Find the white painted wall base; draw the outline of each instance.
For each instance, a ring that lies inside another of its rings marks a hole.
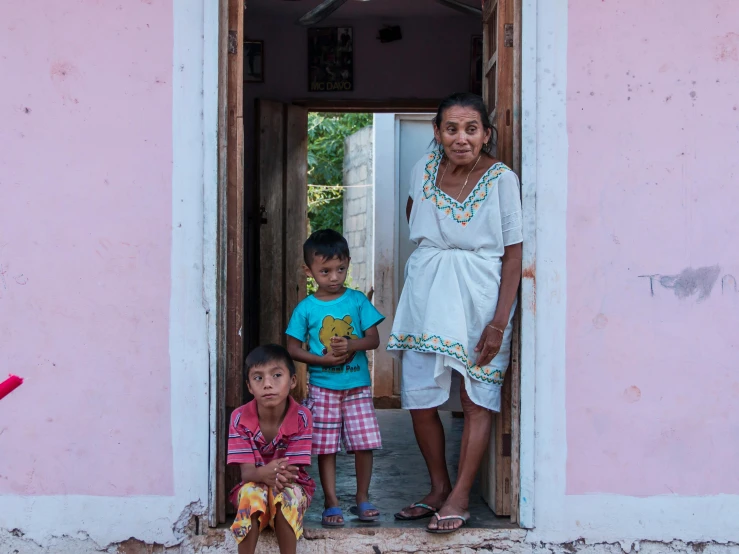
[[[449,536],[433,536],[420,529],[408,531],[394,529],[357,531],[345,529],[341,531],[307,530],[305,538],[298,543],[298,554],[350,553],[383,554],[433,553],[438,554],[498,554],[502,552],[514,554],[639,554],[726,554],[739,552],[739,544],[710,542],[703,543],[632,541],[590,543],[583,540],[558,544],[533,542],[524,530],[464,530]],[[217,529],[206,535],[189,536],[179,545],[168,548],[157,545],[147,545],[134,539],[102,548],[85,536],[67,536],[55,539],[44,548],[24,537],[0,533],[0,551],[15,554],[98,554],[102,552],[109,554],[149,554],[156,553],[181,554],[232,554],[236,552],[236,545],[228,529]],[[266,531],[257,548],[257,554],[270,554],[279,551],[273,533]]]

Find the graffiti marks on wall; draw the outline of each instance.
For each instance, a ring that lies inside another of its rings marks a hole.
[[[701,302],[709,298],[720,276],[721,269],[718,264],[713,266],[696,268],[688,267],[678,274],[672,275],[656,274],[640,275],[638,278],[649,279],[650,295],[654,297],[656,288],[661,287],[672,291],[676,297],[682,300],[694,297],[697,302]],[[735,277],[726,273],[721,279],[721,295],[739,291]]]

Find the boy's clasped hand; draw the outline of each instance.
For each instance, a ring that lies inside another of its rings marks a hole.
[[[298,466],[290,465],[287,457],[274,460],[262,467],[262,477],[261,482],[271,487],[275,487],[278,491],[282,491],[287,484],[294,483],[298,476]]]

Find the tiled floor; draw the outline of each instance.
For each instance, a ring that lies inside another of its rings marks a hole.
[[[373,523],[362,523],[349,513],[349,508],[355,504],[354,499],[356,485],[353,456],[339,454],[337,462],[337,488],[348,527],[418,528],[427,526],[429,519],[410,522],[396,521],[392,515],[405,506],[424,497],[429,492],[429,481],[425,463],[416,443],[409,413],[402,410],[378,410],[377,414],[381,429],[384,449],[375,453],[374,470],[370,493],[372,501],[381,512],[380,521]],[[463,419],[452,418],[450,412],[440,412],[446,433],[447,459],[453,483],[456,478],[459,451],[463,425]],[[508,518],[497,518],[483,501],[479,493],[472,491],[470,508],[471,516],[468,526],[478,528],[503,528],[512,527]],[[313,501],[306,518],[305,527],[319,527],[324,500],[317,471],[316,461],[310,470],[318,485]]]

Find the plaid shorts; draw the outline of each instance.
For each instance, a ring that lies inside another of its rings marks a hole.
[[[309,385],[308,397],[304,403],[313,413],[313,438],[312,455],[333,454],[340,450],[340,442],[342,439],[347,452],[382,449],[379,427],[375,413],[371,390],[369,386],[343,390],[333,390]]]

